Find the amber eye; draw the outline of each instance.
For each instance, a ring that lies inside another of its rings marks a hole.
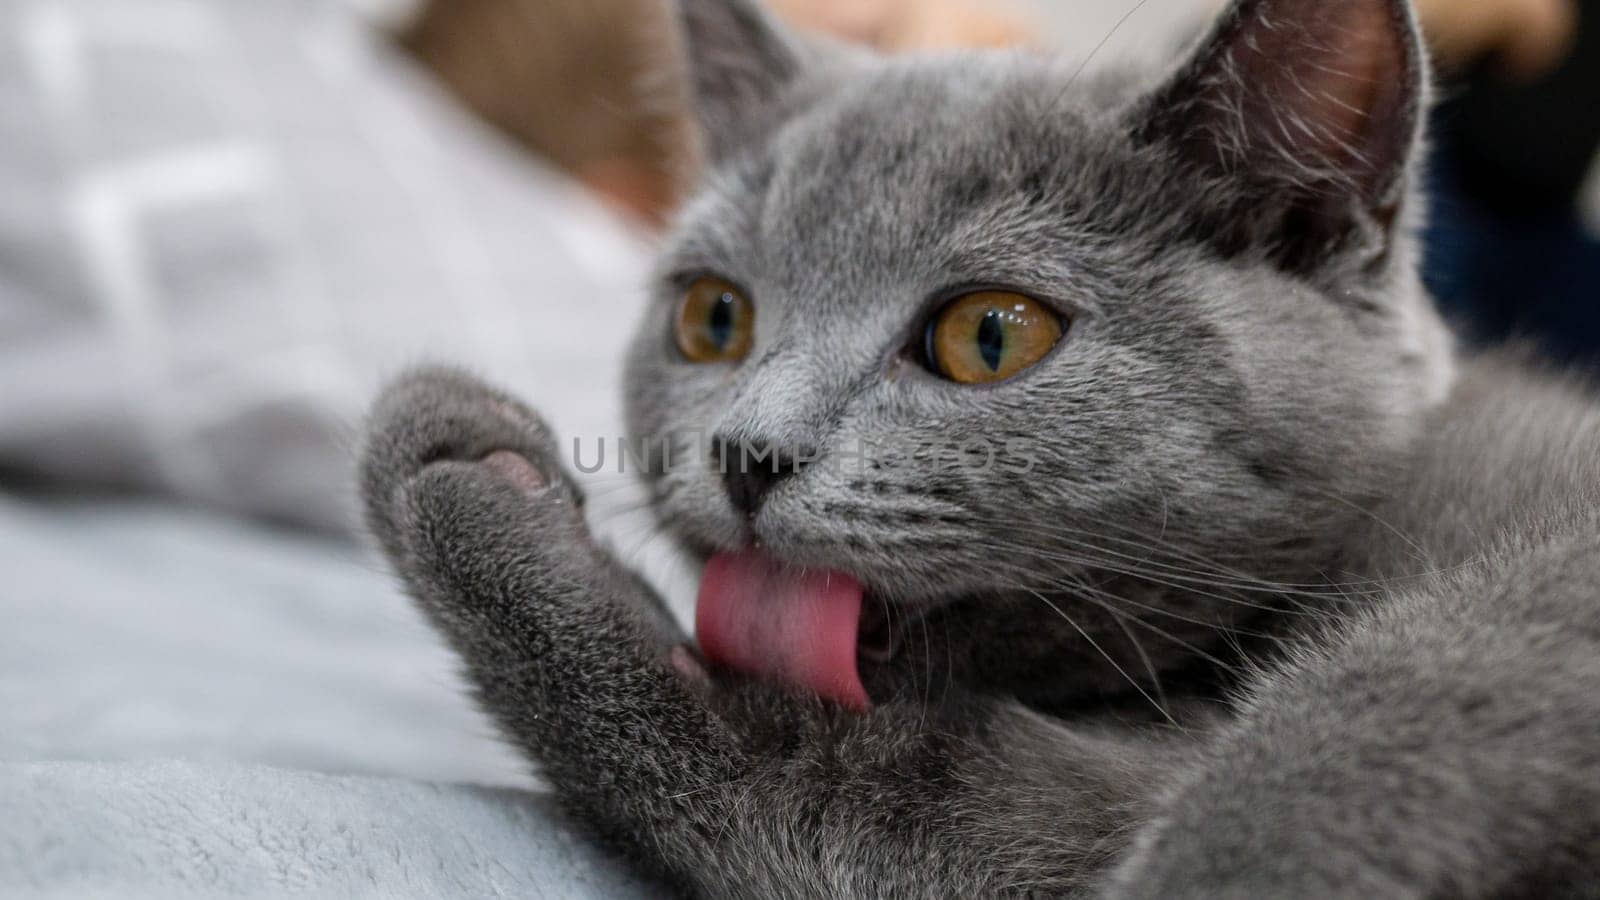
[[[985,291],[959,297],[942,309],[928,326],[926,337],[926,354],[929,365],[936,373],[959,383],[978,384],[1006,379],[1037,363],[1054,348],[1063,335],[1063,324],[1060,316],[1037,301],[1017,293]]]
[[[677,313],[674,330],[677,347],[688,360],[699,363],[728,362],[740,360],[748,354],[753,339],[754,309],[749,300],[734,286],[719,279],[704,277],[693,282],[686,291]]]

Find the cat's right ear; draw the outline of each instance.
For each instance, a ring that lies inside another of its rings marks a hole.
[[[770,120],[777,97],[802,71],[804,50],[797,39],[787,32],[754,0],[676,0],[676,10],[681,29],[692,113],[698,124],[703,152],[714,163],[728,157]]]
[[[1224,240],[1272,249],[1279,262],[1293,268],[1315,267],[1356,237],[1381,245],[1388,241],[1406,192],[1427,92],[1426,63],[1408,0],[1235,0],[1192,58],[1138,108],[1137,135],[1173,148],[1180,161],[1221,177],[1221,193],[1233,206],[1219,227]]]

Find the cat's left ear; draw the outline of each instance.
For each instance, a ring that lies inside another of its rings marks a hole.
[[[1224,240],[1269,251],[1284,268],[1302,270],[1314,266],[1358,232],[1387,240],[1405,196],[1427,91],[1426,61],[1408,0],[1236,0],[1194,56],[1136,110],[1135,131],[1142,140],[1164,142],[1176,149],[1180,161],[1218,176],[1223,192],[1236,192]]]
[[[680,25],[693,116],[699,127],[702,148],[713,163],[728,157],[760,131],[783,92],[803,71],[807,48],[754,0],[674,0],[673,5]]]

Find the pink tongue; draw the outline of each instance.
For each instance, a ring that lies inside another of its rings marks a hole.
[[[863,587],[854,579],[838,572],[803,572],[789,570],[757,552],[717,554],[709,561],[702,577],[696,612],[696,636],[707,660],[742,672],[791,682],[849,708],[862,712],[871,706],[857,671],[856,656]]]

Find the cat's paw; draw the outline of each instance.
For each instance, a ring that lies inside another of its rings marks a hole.
[[[430,467],[456,463],[481,466],[485,474],[499,476],[478,486],[494,495],[513,487],[529,498],[549,491],[551,501],[581,508],[582,496],[560,466],[555,440],[549,428],[533,411],[515,399],[458,370],[440,367],[415,369],[390,384],[378,398],[371,413],[361,467],[361,487],[370,527],[387,548],[398,543],[407,528],[407,492]]]
[[[361,466],[361,484],[369,526],[414,588],[419,580],[535,571],[547,577],[570,575],[593,562],[591,539],[581,513],[581,494],[560,465],[555,441],[548,427],[522,403],[454,369],[432,368],[412,371],[387,387],[374,407]]]

